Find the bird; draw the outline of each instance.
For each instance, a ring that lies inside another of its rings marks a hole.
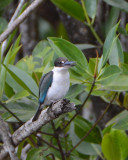
[[[69,68],[75,66],[76,64],[76,62],[74,61],[70,61],[66,58],[64,57],[60,57],[56,59],[54,63],[54,68],[49,72],[43,75],[40,80],[39,87],[39,105],[37,111],[32,120],[32,121],[36,121],[38,118],[42,110],[45,106],[49,106],[53,103],[54,103],[59,100],[64,98],[68,91],[70,86],[70,81]]]

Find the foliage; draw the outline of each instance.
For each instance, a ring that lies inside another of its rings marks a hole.
[[[118,33],[116,32],[120,30],[120,22],[116,23],[121,9],[127,12],[127,2],[123,1],[118,3],[114,0],[103,0],[107,3],[113,6],[111,10],[104,29],[104,44],[99,36],[95,31],[92,24],[94,23],[97,9],[97,0],[81,0],[81,4],[73,0],[51,0],[53,4],[54,4],[63,11],[86,25],[88,25],[94,36],[101,46],[103,52],[102,57],[90,58],[88,62],[81,49],[95,48],[96,46],[92,44],[88,44],[76,45],[62,38],[56,37],[49,37],[45,40],[40,41],[35,47],[31,56],[24,57],[15,63],[16,56],[21,48],[22,47],[20,42],[21,36],[20,34],[13,44],[6,47],[6,55],[4,56],[0,53],[1,60],[0,63],[0,101],[6,105],[22,122],[25,122],[33,116],[38,105],[38,87],[41,76],[51,70],[56,57],[66,57],[70,60],[76,61],[78,65],[70,70],[71,82],[71,86],[67,95],[66,98],[78,105],[78,111],[80,105],[85,106],[83,102],[89,94],[96,96],[99,96],[107,102],[111,104],[112,97],[117,93],[119,96],[120,92],[125,92],[122,106],[128,110],[128,58],[127,53],[123,51]],[[99,155],[102,159],[113,160],[125,160],[128,156],[128,138],[125,132],[128,128],[128,111],[124,110],[108,122],[103,130],[99,126],[94,127],[88,136],[74,149],[72,149],[88,132],[92,128],[94,124],[80,115],[78,116],[63,130],[62,129],[75,114],[74,112],[57,118],[54,122],[56,129],[62,131],[62,135],[58,134],[61,144],[61,146],[64,152],[72,151],[68,158],[72,160],[79,159],[81,160],[86,159],[90,160],[92,159],[96,160]],[[27,160],[38,159],[36,160],[45,159],[61,159],[61,152],[51,147],[46,144],[41,142],[41,146],[39,148],[35,148],[32,142],[37,143],[37,139],[35,135],[32,135],[32,141],[26,138],[18,147],[18,156],[20,159],[21,151],[26,144],[30,144],[31,148],[27,155]],[[55,132],[50,123],[41,128],[41,133],[45,132],[52,135],[42,134],[41,138],[51,142],[56,147],[58,147],[54,133]],[[17,123],[18,122],[13,115],[0,105],[0,111],[3,111],[2,118],[7,122]],[[6,20],[0,17],[0,34],[6,28],[7,24]],[[112,103],[119,105],[121,104],[117,95]],[[9,44],[13,43],[11,38],[7,40]],[[1,9],[6,6],[3,2]],[[80,98],[81,94],[85,97],[82,99]],[[13,32],[10,37],[16,35]],[[126,28],[122,29],[127,33]],[[3,48],[1,44],[0,49]]]

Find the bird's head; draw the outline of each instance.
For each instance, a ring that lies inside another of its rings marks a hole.
[[[54,63],[54,66],[62,69],[70,69],[68,68],[72,67],[76,65],[76,62],[74,61],[70,61],[66,58],[62,57],[60,57],[56,59]]]

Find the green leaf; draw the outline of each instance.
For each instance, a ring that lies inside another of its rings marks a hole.
[[[118,114],[109,121],[108,122],[106,125],[106,126],[113,125],[113,129],[114,128],[122,130],[128,130],[128,111],[126,110],[122,111],[122,112]]]
[[[81,50],[90,49],[95,48],[99,47],[98,46],[90,44],[75,44],[75,46],[79,48]]]
[[[97,5],[97,0],[84,0],[85,6],[87,10],[88,15],[93,19],[94,17],[95,19]]]
[[[80,85],[77,84],[75,84],[71,86],[66,96],[67,100],[69,98],[77,97],[76,96],[82,92],[85,88],[85,86],[78,84]]]
[[[46,54],[45,51],[43,54],[43,50],[48,47],[49,47],[49,45],[48,41],[44,40],[45,41],[40,41],[35,47],[33,50],[32,54],[33,56],[37,56],[38,54],[42,53],[42,56]]]
[[[42,154],[41,156],[42,148],[33,148],[28,152],[26,160],[42,160]]]
[[[76,116],[78,117],[74,120],[75,128],[75,132],[78,137],[81,138],[87,133],[92,126],[92,123],[91,123],[82,117],[80,116]],[[95,127],[90,134],[86,137],[84,141],[93,143],[100,144],[102,139],[101,136],[101,135],[100,131],[98,127]]]
[[[110,65],[112,66],[105,67],[102,71],[101,75],[98,79],[97,82],[101,82],[99,83],[103,85],[108,85],[112,83],[114,81],[115,83],[115,79],[120,75],[121,71],[119,67],[115,65]]]
[[[8,68],[5,66],[6,69],[17,82],[25,89],[30,93],[37,97],[38,97],[38,87],[36,83],[32,78],[33,77],[30,77],[27,73],[12,65],[8,65]]]
[[[127,151],[128,149],[128,140],[127,136],[124,131],[123,131],[112,129],[110,133],[106,134],[103,138],[101,146],[102,148],[103,153],[107,160],[123,160],[127,157],[128,153]]]
[[[110,53],[109,60],[109,64],[111,65],[115,65],[120,66],[120,64],[124,62],[124,59],[123,50],[119,39],[116,39],[116,41],[113,46],[113,48]]]
[[[5,88],[4,89],[5,95],[9,98],[13,96],[15,94],[13,88],[11,87],[6,83],[5,84]]]
[[[6,76],[6,81],[7,85],[8,85],[13,89],[15,93],[19,92],[23,90],[23,87],[16,82],[14,78],[16,77],[13,78],[7,71]]]
[[[88,63],[83,53],[74,45],[68,41],[64,40],[65,39],[51,37],[49,38],[48,39],[48,40],[51,46],[54,50],[59,56],[65,56],[70,60],[76,61],[78,66],[81,66],[79,67],[83,68],[87,69],[88,67]]]
[[[124,0],[103,0],[110,5],[118,8],[125,11],[126,12],[128,12],[128,2],[127,2]]]
[[[119,16],[120,10],[118,8],[112,7],[109,13],[109,15],[107,21],[105,23],[105,37],[106,37],[110,30],[117,22]]]
[[[0,99],[2,99],[2,97],[4,89],[6,76],[6,68],[5,70],[4,66],[1,65],[1,69],[0,76],[1,77],[0,80]],[[8,63],[11,55],[11,51],[12,47],[11,47],[8,52],[3,62],[3,64],[7,65],[8,67]]]
[[[110,91],[127,91],[128,89],[128,82],[127,84],[128,80],[128,75],[120,74],[122,75],[118,75],[115,80],[112,81],[108,84],[103,86],[105,87],[102,88],[106,89]]]
[[[60,0],[62,1],[58,0],[51,0],[52,2],[53,3],[59,8],[63,11],[65,12],[76,19],[81,20],[79,21],[84,21],[85,19],[84,13],[82,8],[80,4],[77,2],[73,0],[67,0],[69,1],[65,0]]]
[[[17,93],[16,94],[6,101],[6,103],[9,103],[15,101],[19,99],[23,99],[21,98],[26,97],[30,95],[28,92],[29,91],[23,90]]]
[[[27,98],[22,98],[22,99],[15,102],[11,102],[5,105],[18,117],[18,118],[24,122],[25,122],[31,118],[35,113],[37,109],[38,105],[38,103],[36,100],[35,102]],[[3,115],[2,113],[2,117],[5,121],[10,122],[18,122],[13,116],[4,109],[3,110],[2,106],[0,106],[0,110],[5,112],[4,113]]]
[[[100,155],[101,154],[101,150],[100,145],[95,144],[91,143],[90,143],[83,141],[76,149],[77,151],[85,155]],[[80,138],[75,134],[74,129],[74,123],[71,123],[70,129],[69,133],[71,133],[69,135],[72,141],[72,145],[75,146],[80,140]]]
[[[104,66],[108,60],[109,57],[114,44],[116,42],[117,36],[115,39],[115,34],[118,27],[119,23],[115,25],[109,32],[104,43],[103,50],[103,54],[99,62],[98,67],[98,72],[100,72],[102,67],[104,67]]]

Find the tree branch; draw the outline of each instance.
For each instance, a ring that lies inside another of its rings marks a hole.
[[[19,0],[19,3],[10,21],[8,24],[8,28],[10,26],[17,17],[23,5],[25,0]],[[3,55],[6,48],[7,42],[7,40],[5,40],[2,45],[1,52],[2,53],[1,56],[1,61],[3,56]]]
[[[36,0],[30,5],[29,6],[18,18],[14,20],[12,24],[9,26],[8,27],[0,36],[0,43],[1,43],[8,37],[10,33],[12,33],[14,29],[26,19],[28,15],[40,5],[44,0]]]
[[[52,120],[57,118],[59,116],[65,113],[70,112],[74,110],[75,110],[75,106],[74,103],[68,103],[70,102],[65,100],[61,100],[59,101],[52,106],[43,110],[40,115],[37,121],[32,122],[32,118],[29,120],[19,128],[13,133],[12,138],[13,142],[15,145],[16,146],[27,137],[32,134],[32,133],[37,131],[43,126],[48,123]],[[0,153],[0,157],[4,159],[4,157],[6,157],[8,153],[8,152],[3,148]]]
[[[0,134],[2,137],[4,145],[4,151],[5,149],[7,153],[9,153],[11,160],[18,160],[18,159],[15,152],[15,148],[12,143],[11,137],[9,135],[9,129],[7,129],[7,127],[5,123],[1,117],[0,115]],[[2,160],[3,159],[0,155],[0,159]]]

